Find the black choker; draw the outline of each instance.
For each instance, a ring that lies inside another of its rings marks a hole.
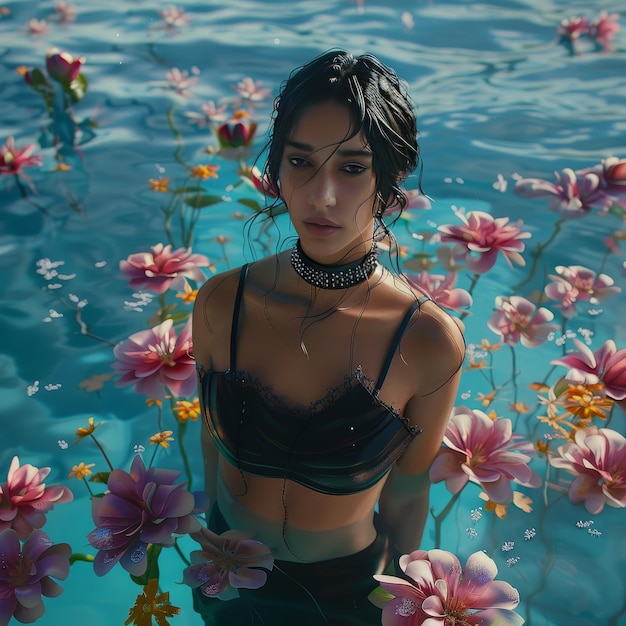
[[[364,257],[354,262],[348,264],[335,266],[319,264],[307,256],[302,249],[299,240],[291,251],[291,263],[297,274],[309,284],[322,289],[345,289],[366,281],[378,265],[376,244],[374,243],[369,253]]]

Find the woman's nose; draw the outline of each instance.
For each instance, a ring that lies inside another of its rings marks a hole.
[[[320,170],[316,172],[311,181],[311,187],[309,197],[310,204],[318,209],[335,206],[336,200],[336,193],[334,180],[329,173]]]

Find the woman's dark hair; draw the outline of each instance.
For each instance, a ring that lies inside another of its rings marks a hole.
[[[274,104],[273,121],[269,137],[265,176],[271,188],[279,189],[279,170],[285,145],[304,111],[312,105],[329,101],[340,103],[349,108],[354,125],[348,139],[362,132],[366,138],[373,152],[373,168],[377,178],[377,195],[383,209],[396,204],[403,210],[408,200],[398,184],[417,168],[420,159],[415,114],[406,88],[395,72],[372,55],[366,54],[356,57],[342,50],[334,50],[325,53],[294,71],[282,85]]]

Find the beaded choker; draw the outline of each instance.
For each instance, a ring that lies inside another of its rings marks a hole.
[[[318,288],[325,289],[345,289],[366,281],[378,265],[376,244],[374,243],[369,253],[364,257],[352,263],[336,266],[319,264],[307,256],[302,249],[299,240],[291,251],[291,264],[299,276],[308,283]]]

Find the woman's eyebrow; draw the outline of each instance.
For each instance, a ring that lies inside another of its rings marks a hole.
[[[372,151],[366,148],[360,149],[339,148],[336,152],[339,155],[343,157],[351,157],[372,158],[373,156]],[[316,151],[314,147],[309,144],[292,140],[288,140],[285,145],[305,152],[312,153]]]

